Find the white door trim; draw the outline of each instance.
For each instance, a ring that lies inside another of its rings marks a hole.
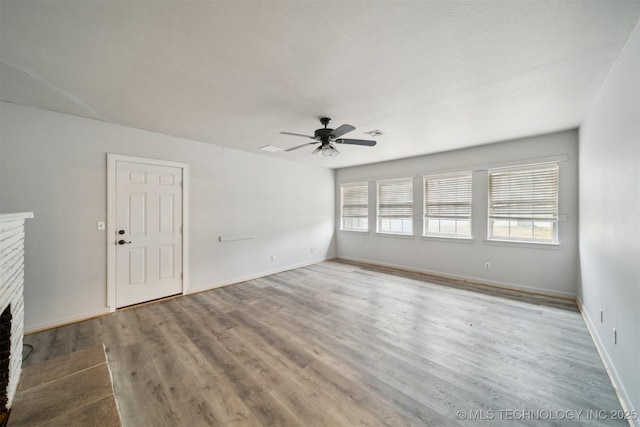
[[[187,295],[189,284],[189,180],[189,165],[184,163],[136,157],[107,153],[107,236],[106,240],[107,258],[107,305],[111,313],[116,310],[116,279],[117,275],[116,254],[116,198],[117,178],[116,167],[118,161],[181,168],[183,173],[182,222],[182,234],[183,238],[182,261],[183,270],[182,285],[182,294]]]

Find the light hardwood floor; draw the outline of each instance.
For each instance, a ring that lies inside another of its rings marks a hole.
[[[35,347],[25,366],[100,343],[105,343],[117,399],[125,426],[333,426],[576,425],[628,425],[623,421],[597,419],[621,408],[575,303],[381,268],[331,261],[189,296],[181,297],[117,312],[107,316],[27,336],[24,341]]]

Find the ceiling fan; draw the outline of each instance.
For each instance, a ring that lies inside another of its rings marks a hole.
[[[345,144],[367,146],[375,146],[377,142],[372,140],[350,139],[339,138],[343,135],[354,130],[356,128],[346,123],[335,129],[327,128],[331,119],[326,117],[319,120],[324,127],[316,130],[313,136],[287,132],[280,132],[281,134],[302,137],[311,139],[314,141],[290,148],[284,151],[293,151],[308,145],[321,144],[311,154],[321,154],[326,157],[333,157],[338,155],[339,151],[335,148],[334,144]]]

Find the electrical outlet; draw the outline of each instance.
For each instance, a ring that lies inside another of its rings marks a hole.
[[[617,331],[614,327],[613,329],[613,344],[616,345],[617,345]]]
[[[486,270],[490,270],[491,268],[491,264],[489,262],[485,262],[484,267]]]
[[[103,221],[98,221],[97,224],[97,230],[100,231],[104,231],[106,228],[106,223]]]
[[[310,248],[310,253],[313,254],[314,253],[314,249],[312,248]]]
[[[603,309],[600,309],[600,321],[602,324],[604,320],[604,316]]]
[[[276,257],[277,256],[273,255],[271,257],[271,262],[275,262],[276,261]]]

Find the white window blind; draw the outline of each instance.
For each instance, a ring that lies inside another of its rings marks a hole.
[[[471,172],[461,174],[441,176],[424,177],[424,235],[459,237],[471,237],[472,177]]]
[[[489,171],[489,238],[546,242],[557,243],[558,201],[558,163],[553,164],[533,165],[515,168],[495,169]]]
[[[368,231],[368,182],[357,183],[343,184],[341,187],[341,229],[353,231]]]
[[[403,179],[381,181],[377,181],[378,205],[377,216],[378,218],[377,231],[381,233],[400,234],[412,234],[413,212],[413,187],[411,178]]]

